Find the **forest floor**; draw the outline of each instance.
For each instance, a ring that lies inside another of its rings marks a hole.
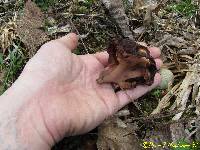
[[[123,108],[115,117],[105,122],[97,128],[87,134],[78,136],[65,138],[51,149],[56,150],[76,150],[86,149],[90,150],[97,149],[107,150],[112,149],[120,150],[143,149],[169,149],[178,150],[199,149],[200,131],[199,127],[200,121],[200,74],[199,60],[200,40],[200,4],[194,0],[171,0],[148,2],[144,0],[139,1],[123,0],[125,11],[129,19],[130,28],[134,35],[136,41],[141,42],[145,42],[149,46],[156,46],[160,48],[162,52],[162,58],[164,62],[163,68],[170,69],[174,75],[174,79],[167,89],[156,89]],[[75,32],[80,38],[78,47],[74,53],[81,55],[105,50],[111,38],[121,35],[120,30],[108,13],[104,6],[97,0],[34,0],[33,2],[20,0],[4,0],[0,2],[0,90],[2,94],[16,80],[26,63],[37,51],[42,44],[50,40],[58,38],[71,32]],[[151,5],[155,5],[148,27],[144,26],[144,20],[147,8]],[[139,145],[140,148],[135,148]],[[130,139],[137,139],[136,141]]]

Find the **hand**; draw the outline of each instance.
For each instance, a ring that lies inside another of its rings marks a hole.
[[[101,72],[107,64],[108,55],[107,52],[102,52],[94,54],[80,55],[74,55],[71,51],[76,48],[78,39],[75,34],[72,33],[57,40],[51,41],[43,45],[32,59],[28,62],[19,78],[11,88],[5,93],[15,93],[15,97],[20,97],[21,101],[18,125],[19,128],[23,126],[25,131],[27,129],[32,137],[31,127],[38,131],[37,133],[46,145],[51,146],[57,141],[66,136],[84,133],[94,128],[101,123],[104,119],[113,114],[118,110],[133,100],[138,98],[147,92],[159,85],[161,79],[159,74],[156,74],[153,85],[149,86],[137,86],[134,90],[119,91],[116,94],[110,84],[104,84],[100,85],[95,82]],[[151,54],[155,59],[158,68],[161,66],[162,62],[159,58],[160,54],[160,50],[157,48],[149,48]],[[22,134],[20,138],[27,140]],[[19,99],[15,99],[16,102]]]

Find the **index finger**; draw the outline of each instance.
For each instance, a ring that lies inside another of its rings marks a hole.
[[[149,47],[148,50],[150,51],[150,55],[154,58],[159,58],[161,54],[161,52],[159,48],[157,47]]]
[[[161,53],[160,49],[157,47],[148,47],[149,52],[150,50],[150,55],[154,58],[156,58],[160,57]],[[143,46],[147,47],[147,44],[143,42],[139,42],[137,43]]]

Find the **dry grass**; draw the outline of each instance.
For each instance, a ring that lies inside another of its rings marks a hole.
[[[160,90],[156,89],[133,104],[128,105],[125,109],[129,111],[131,115],[121,117],[126,124],[135,124],[139,127],[136,131],[141,139],[147,136],[150,128],[155,127],[154,134],[160,134],[160,137],[150,138],[152,140],[165,140],[163,134],[167,132],[171,133],[171,136],[176,135],[173,129],[177,128],[181,133],[186,132],[177,136],[173,139],[184,138],[188,143],[193,138],[199,139],[199,129],[198,125],[199,111],[199,80],[199,69],[200,31],[198,19],[200,17],[198,0],[182,0],[178,3],[171,0],[166,0],[161,2],[153,12],[151,17],[147,20],[148,26],[144,26],[145,13],[148,7],[145,3],[136,3],[132,6],[128,1],[124,1],[127,14],[130,24],[130,28],[134,33],[134,37],[137,41],[141,41],[145,42],[149,45],[153,45],[159,47],[162,51],[162,55],[165,66],[171,70],[175,76],[175,80],[171,88],[167,90]],[[110,38],[119,36],[121,33],[119,28],[111,18],[99,1],[93,0],[77,1],[79,0],[62,0],[58,3],[57,1],[46,1],[34,0],[38,5],[29,2],[26,6],[22,1],[12,2],[4,5],[4,12],[0,14],[0,55],[0,86],[4,91],[15,81],[26,62],[31,56],[35,54],[39,46],[48,40],[57,38],[70,32],[74,32],[78,34],[80,38],[79,45],[75,54],[80,54],[93,53],[104,50]],[[83,136],[87,136],[86,140],[79,140],[83,137],[77,137],[79,142],[72,142],[69,138],[61,142],[62,143],[53,149],[77,149],[86,146],[89,140],[95,146],[96,136],[96,130],[92,136],[89,134]],[[177,127],[184,125],[184,131]],[[165,129],[158,127],[167,124]],[[147,131],[147,134],[142,134]]]

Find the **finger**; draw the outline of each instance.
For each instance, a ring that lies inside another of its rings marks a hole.
[[[160,49],[156,47],[149,47],[148,50],[150,51],[150,55],[154,58],[156,58],[160,57],[161,53]],[[137,43],[143,46],[147,47],[147,44],[144,42],[139,42]]]
[[[131,90],[120,91],[115,94],[118,96],[120,103],[120,108],[121,108],[133,100],[134,100],[142,96],[146,93],[150,91],[159,85],[161,81],[161,77],[159,73],[157,73],[154,78],[154,83],[150,86],[142,85],[144,86],[140,85],[139,85],[135,88]]]
[[[161,53],[160,49],[156,47],[152,47],[148,48],[150,52],[150,54],[153,58],[157,58],[160,57]]]
[[[67,48],[71,50],[73,50],[77,47],[78,43],[78,36],[74,33],[70,33],[66,35],[67,36],[61,37],[62,38],[55,40],[58,42],[62,44]]]
[[[106,66],[108,62],[108,58],[109,56],[107,52],[106,51],[104,52],[99,52],[94,54],[94,55],[98,60],[99,62],[105,66]],[[160,70],[160,68],[163,64],[162,60],[160,59],[155,59],[156,65],[158,70],[159,68]],[[154,52],[154,49],[153,50]]]
[[[99,62],[103,65],[106,66],[108,63],[108,58],[109,56],[107,52],[105,51],[103,52],[99,52],[94,54],[94,55]]]
[[[160,59],[155,59],[156,67],[158,70],[160,69],[163,64],[162,60]]]

